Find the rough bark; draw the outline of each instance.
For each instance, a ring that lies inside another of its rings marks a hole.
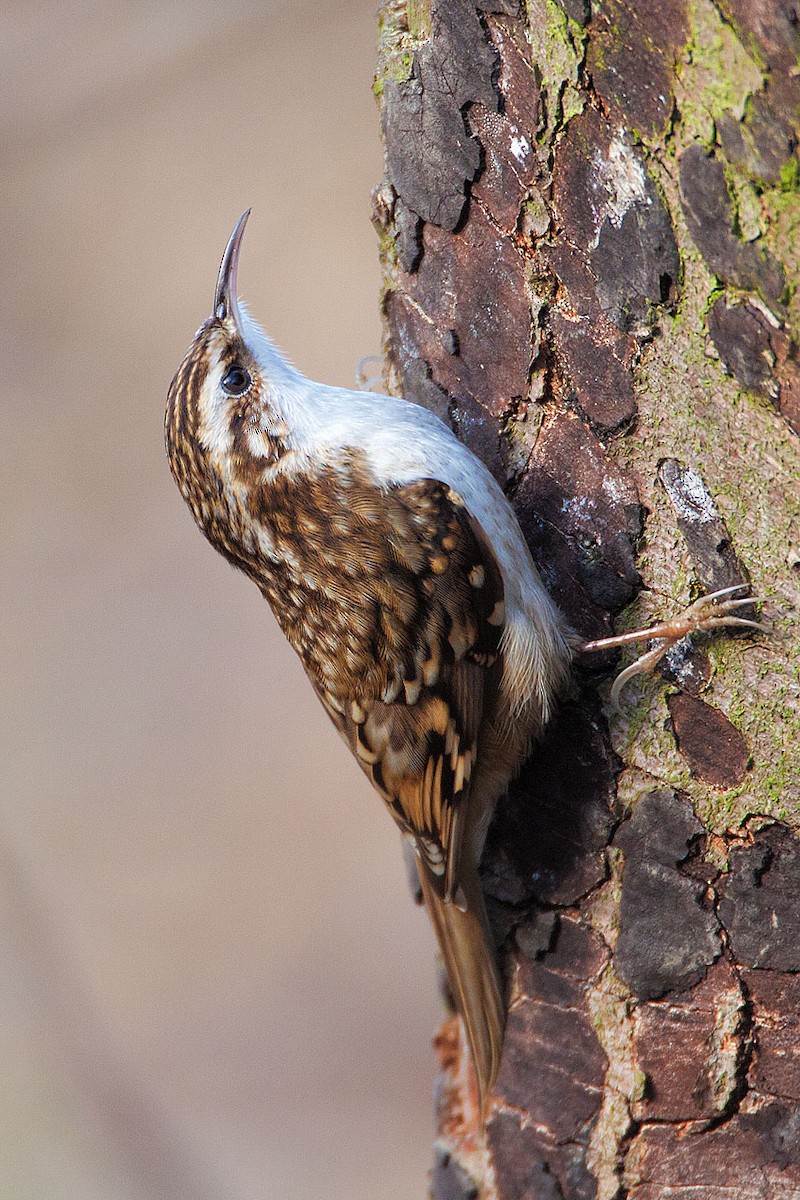
[[[434,1198],[657,1200],[680,1191],[683,1200],[746,1200],[800,1196],[800,716],[796,620],[800,587],[800,358],[798,134],[800,127],[800,26],[791,0],[602,0],[384,0],[377,80],[386,149],[386,175],[374,198],[385,272],[384,306],[389,385],[440,413],[488,464],[512,500],[546,583],[577,629],[589,639],[664,617],[704,590],[752,580],[770,636],[718,637],[675,649],[659,674],[630,683],[619,714],[604,704],[615,659],[577,677],[575,691],[494,821],[482,869],[510,999],[505,1052],[484,1141],[462,1112],[460,1047],[452,1018],[442,1028]]]

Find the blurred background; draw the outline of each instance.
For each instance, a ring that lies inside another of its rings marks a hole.
[[[377,34],[374,0],[17,1],[4,7],[0,144],[3,237],[2,334],[2,720],[0,870],[0,1195],[20,1200],[317,1200],[421,1200],[430,1159],[435,1061],[430,1039],[439,1017],[433,938],[423,912],[411,904],[395,829],[331,727],[260,595],[204,543],[168,474],[162,432],[166,388],[195,330],[210,310],[218,263],[235,219],[252,204],[240,275],[241,291],[274,339],[308,375],[352,386],[357,359],[379,351],[377,243],[369,219],[369,194],[382,169],[372,78]]]

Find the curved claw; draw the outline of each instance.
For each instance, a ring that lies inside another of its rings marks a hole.
[[[618,674],[611,688],[610,701],[613,708],[619,711],[619,700],[623,687],[636,675],[653,670],[670,648],[687,636],[723,627],[744,628],[768,632],[763,625],[753,619],[732,615],[739,609],[751,606],[759,602],[759,598],[750,595],[738,597],[734,594],[750,589],[748,584],[737,584],[701,597],[690,605],[678,617],[644,629],[586,643],[580,648],[584,653],[612,648],[636,642],[657,639],[657,644]]]
[[[706,594],[693,603],[691,607],[704,602],[718,599],[723,596],[731,595],[735,592],[745,590],[749,591],[750,585],[746,583],[742,583],[734,585],[728,586]]]
[[[743,585],[738,585],[732,588],[726,588],[701,597],[686,609],[673,623],[685,623],[689,632],[708,627],[709,622],[739,608],[751,606],[759,601],[759,597],[747,596],[734,598],[731,593],[742,590]]]
[[[622,711],[619,702],[622,690],[631,679],[638,675],[652,671],[658,664],[673,644],[665,640],[651,650],[640,656],[627,667],[617,674],[612,685],[609,696],[610,705],[619,715]]]
[[[767,628],[759,622],[743,618],[732,616],[724,616],[710,618],[697,628],[701,631],[709,629],[729,626],[751,628],[768,634]]]

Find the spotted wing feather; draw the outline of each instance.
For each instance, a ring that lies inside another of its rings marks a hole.
[[[503,594],[501,575],[485,539],[455,495],[437,481],[425,480],[397,489],[395,499],[406,519],[394,523],[389,538],[394,569],[381,583],[379,605],[372,624],[376,657],[387,665],[384,687],[340,690],[314,682],[323,703],[361,765],[385,801],[402,831],[411,837],[436,889],[449,900],[458,898],[458,867],[464,813],[477,754],[482,715],[497,685],[499,645],[502,632]],[[415,625],[407,629],[401,618],[413,593]],[[402,593],[396,595],[399,568]]]

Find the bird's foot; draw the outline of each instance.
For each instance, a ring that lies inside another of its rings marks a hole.
[[[758,621],[735,615],[737,611],[758,602],[759,597],[735,595],[749,589],[749,585],[741,584],[724,588],[701,597],[672,619],[644,629],[584,643],[580,648],[580,653],[590,653],[620,647],[628,644],[656,639],[657,644],[638,658],[617,676],[611,689],[610,700],[613,707],[617,708],[622,688],[636,675],[652,671],[667,652],[684,637],[722,627],[748,628],[766,632]]]

